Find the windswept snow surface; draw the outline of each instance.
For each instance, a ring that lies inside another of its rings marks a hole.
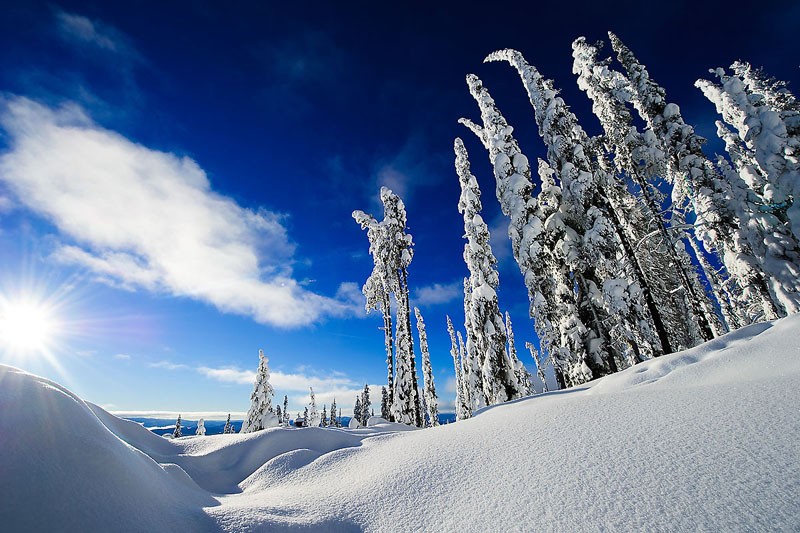
[[[387,423],[354,430],[319,428],[290,429],[276,428],[249,434],[220,435],[164,440],[134,422],[121,420],[81,400],[57,384],[10,367],[0,367],[0,531],[257,531],[261,530],[390,531],[582,531],[586,530],[709,531],[800,530],[800,315],[772,323],[750,326],[691,350],[653,360],[579,388],[550,393],[484,409],[470,420],[415,432]]]

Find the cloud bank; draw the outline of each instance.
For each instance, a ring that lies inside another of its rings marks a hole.
[[[311,323],[326,315],[341,315],[354,311],[353,301],[343,302],[310,292],[291,277],[294,245],[290,242],[280,214],[242,207],[231,199],[213,191],[204,170],[190,158],[150,149],[95,124],[81,108],[71,104],[55,110],[19,96],[0,101],[0,125],[8,136],[10,149],[0,157],[0,178],[23,205],[52,222],[71,243],[60,244],[54,255],[58,261],[91,269],[103,281],[131,289],[142,288],[208,303],[225,312],[249,316],[260,323],[289,328]]]

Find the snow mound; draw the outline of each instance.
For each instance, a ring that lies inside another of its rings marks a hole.
[[[82,401],[54,383],[9,367],[0,367],[0,522],[5,530],[116,531],[262,531],[303,530],[334,531],[511,531],[516,530],[593,531],[599,530],[712,531],[800,530],[800,422],[797,416],[800,394],[800,315],[748,327],[695,348],[647,362],[579,388],[553,392],[483,409],[471,420],[418,431],[372,418],[365,429],[275,428],[248,434],[194,436],[167,441]]]

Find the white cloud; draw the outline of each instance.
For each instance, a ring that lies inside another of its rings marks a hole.
[[[92,20],[84,16],[58,11],[56,17],[60,34],[67,39],[95,46],[101,49],[121,53],[129,53],[130,48],[120,34],[113,28],[101,22]]]
[[[184,411],[179,409],[155,411],[153,410],[116,410],[110,411],[106,405],[102,406],[116,416],[127,418],[144,418],[167,419],[173,419],[177,417],[177,414],[181,414],[182,420],[187,420],[194,421],[203,418],[206,420],[226,420],[228,414],[230,414],[232,419],[241,420],[245,416],[246,412],[201,411]],[[112,404],[108,407],[114,407]]]
[[[250,316],[262,323],[285,327],[308,324],[325,316],[351,313],[360,306],[312,293],[292,278],[293,248],[279,213],[243,208],[231,199],[214,192],[204,171],[192,159],[144,147],[93,123],[81,108],[71,104],[55,111],[23,97],[1,102],[0,124],[9,134],[11,149],[0,158],[0,178],[24,205],[49,219],[65,235],[76,242],[59,246],[53,258],[92,270],[103,281],[133,289],[140,288],[187,297],[212,304],[221,311]],[[350,296],[353,289],[345,284],[342,295]]]
[[[463,297],[463,280],[457,280],[448,284],[443,284],[435,283],[432,285],[418,288],[414,293],[413,304],[419,306],[435,305],[447,303]]]
[[[126,361],[131,359],[131,356],[127,354],[119,353],[113,356],[114,359],[120,360],[124,360]]]
[[[149,367],[154,368],[161,368],[171,370],[188,369],[189,367],[184,364],[179,364],[173,363],[169,361],[160,361],[148,364]]]
[[[217,380],[217,381],[251,385],[254,383],[256,374],[254,371],[242,370],[234,368],[212,368],[203,366],[195,369],[200,373],[211,379]]]

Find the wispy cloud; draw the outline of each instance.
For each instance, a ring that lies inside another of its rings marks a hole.
[[[160,368],[170,370],[180,370],[189,369],[188,365],[182,364],[178,364],[168,361],[157,361],[159,362],[149,363],[148,366],[152,368]]]
[[[419,287],[414,293],[413,304],[419,306],[428,306],[448,303],[457,299],[463,297],[463,280],[457,280],[447,284],[434,283],[428,286]]]
[[[127,354],[121,353],[119,353],[114,355],[113,354],[113,358],[118,360],[127,361],[131,359],[131,356]]]
[[[229,198],[214,192],[204,170],[190,158],[146,148],[95,124],[80,107],[70,105],[54,110],[19,96],[0,103],[0,125],[8,133],[11,149],[0,157],[0,178],[25,206],[50,220],[62,234],[76,242],[61,245],[53,256],[58,260],[90,269],[103,281],[186,297],[209,303],[223,311],[249,316],[262,323],[286,327],[311,323],[326,315],[345,315],[358,309],[351,300],[343,302],[311,292],[291,277],[295,246],[288,238],[282,215],[262,209],[254,210],[241,207]],[[352,292],[347,286],[344,295]]]
[[[125,36],[113,27],[100,21],[90,19],[84,16],[58,10],[55,14],[59,34],[63,39],[84,45],[88,45],[102,50],[126,56],[130,58],[138,57],[138,54]]]

